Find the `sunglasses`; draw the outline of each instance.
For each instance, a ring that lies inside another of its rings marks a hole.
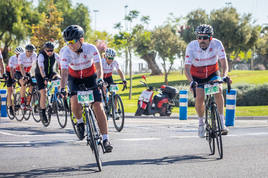
[[[197,39],[202,40],[200,39],[205,40],[206,40],[210,38],[210,36],[198,36]]]
[[[65,42],[68,44],[74,44],[79,40],[74,39],[73,40],[67,41]]]
[[[55,50],[52,49],[50,50],[46,50],[46,52],[53,52]]]
[[[114,58],[107,58],[110,60],[114,60]]]

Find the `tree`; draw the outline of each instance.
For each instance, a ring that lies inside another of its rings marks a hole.
[[[31,41],[36,47],[40,49],[46,41],[52,41],[58,44],[59,46],[58,50],[59,49],[63,46],[64,42],[63,40],[61,31],[60,26],[63,20],[62,15],[62,13],[57,11],[57,9],[54,4],[53,0],[50,0],[48,4],[50,8],[49,9],[48,14],[42,13],[40,23],[36,25],[32,25],[32,30],[33,36],[31,37]]]
[[[134,49],[137,54],[144,60],[147,62],[149,69],[151,69],[151,75],[158,75],[162,74],[162,73],[156,62],[155,57],[156,59],[156,52],[153,48],[152,39],[152,33],[149,31],[144,30],[143,26],[139,26],[141,27],[139,29],[137,25],[137,32],[135,36],[134,43]]]
[[[185,17],[186,23],[185,25],[181,25],[179,28],[179,32],[181,36],[186,43],[188,43],[196,38],[195,35],[195,31],[196,27],[200,25],[200,24],[204,24],[208,23],[208,20],[209,18],[204,9],[198,9],[191,12]]]
[[[246,14],[241,17],[237,12],[235,8],[231,7],[227,7],[212,11],[210,15],[210,23],[214,29],[214,36],[222,41],[224,47],[226,52],[230,71],[232,68],[232,62],[230,56],[234,52],[236,57],[241,51],[246,52],[251,49],[253,49],[257,42],[260,30],[258,30],[258,27],[250,24],[251,18],[251,14]]]
[[[31,24],[36,24],[39,20],[39,16],[37,12],[33,10],[32,2],[29,2],[25,0],[18,1],[16,0],[9,0],[7,1],[0,1],[0,23],[1,21],[0,30],[0,40],[1,45],[4,45],[2,53],[3,54],[4,62],[7,63],[9,48],[10,46],[19,44],[21,41],[26,39],[30,34],[31,30],[30,31]]]
[[[77,24],[75,25],[80,25],[84,30],[86,32],[86,36],[88,36],[91,31],[90,24],[91,20],[89,15],[89,11],[87,7],[81,3],[77,3],[75,7],[72,6],[71,0],[53,0],[54,3],[58,11],[62,13],[62,16],[63,20],[60,26],[61,30],[63,31],[67,26]],[[50,0],[39,0],[39,3],[37,8],[40,13],[46,12],[44,13],[48,14],[49,8],[46,7],[49,7]]]
[[[177,55],[178,56],[181,57],[182,52],[184,52],[186,47],[185,42],[179,38],[176,34],[176,30],[172,29],[170,25],[168,25],[161,27],[161,26],[156,28],[153,32],[152,35],[153,43],[153,47],[158,53],[161,58],[162,58],[163,62],[163,67],[165,75],[165,83],[168,84],[168,74],[169,74],[171,70]]]

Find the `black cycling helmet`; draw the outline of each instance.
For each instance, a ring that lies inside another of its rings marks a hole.
[[[53,49],[54,49],[55,46],[54,45],[52,42],[47,42],[44,44],[44,48]]]
[[[78,40],[84,36],[84,32],[83,28],[78,25],[71,25],[67,27],[63,32],[63,36],[65,41],[70,41],[74,39]]]
[[[213,29],[213,27],[209,25],[205,24],[201,24],[203,25],[199,25],[196,29],[195,31],[196,35],[200,34],[204,34],[213,35],[214,34]]]
[[[32,51],[36,50],[35,46],[31,44],[27,44],[29,45],[26,45],[25,49],[28,51]]]

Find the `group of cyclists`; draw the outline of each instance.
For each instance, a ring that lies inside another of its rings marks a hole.
[[[59,78],[61,82],[59,91],[64,98],[69,92],[71,106],[71,110],[77,120],[77,127],[78,135],[80,140],[84,139],[85,125],[82,116],[82,106],[78,103],[77,94],[80,84],[84,84],[85,88],[93,88],[94,102],[92,106],[95,114],[100,131],[102,135],[103,145],[106,152],[111,152],[113,148],[110,142],[106,115],[103,107],[101,94],[98,87],[105,82],[109,84],[113,83],[112,70],[116,69],[125,86],[127,83],[125,77],[119,67],[119,64],[114,60],[116,55],[116,51],[108,47],[102,55],[97,46],[84,42],[84,29],[78,25],[69,25],[63,32],[63,37],[66,44],[58,54],[54,51],[55,45],[51,42],[46,42],[36,55],[34,45],[30,44],[26,45],[24,49],[20,46],[15,49],[15,55],[10,58],[6,70],[6,74],[4,71],[3,58],[0,52],[0,72],[2,76],[6,77],[7,81],[8,94],[7,101],[9,111],[12,115],[13,111],[11,96],[14,82],[18,80],[21,87],[20,93],[21,99],[21,109],[29,108],[29,99],[25,97],[26,83],[31,80],[30,71],[34,63],[36,63],[36,67],[34,72],[40,94],[40,118],[47,123],[46,109],[45,105],[46,101],[46,87],[49,80]],[[196,86],[196,100],[195,107],[198,115],[199,121],[198,135],[203,138],[205,133],[204,126],[204,86],[197,84],[212,80],[226,80],[228,72],[228,65],[224,48],[220,40],[213,38],[213,28],[209,25],[204,24],[196,27],[196,35],[197,39],[190,42],[186,49],[185,64],[185,74],[190,83],[191,89]],[[216,102],[218,107],[222,124],[224,126],[224,116],[223,112],[224,104],[224,100],[221,88],[220,93],[215,95]],[[228,134],[228,128],[222,127],[222,134]],[[57,73],[57,67],[60,71],[60,74]],[[68,92],[66,92],[66,84],[68,87]],[[221,64],[219,67],[218,60]],[[222,70],[220,73],[220,66]]]

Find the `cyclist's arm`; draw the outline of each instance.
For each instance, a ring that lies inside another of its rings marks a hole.
[[[219,60],[221,64],[221,74],[222,76],[220,77],[226,77],[228,74],[228,62],[226,58],[221,59]]]
[[[66,82],[67,84],[68,74],[68,69],[61,69],[61,77],[60,88],[65,88]]]
[[[190,71],[191,67],[191,65],[189,64],[185,64],[185,74],[189,82],[190,80],[190,82],[194,80],[193,79]]]
[[[100,62],[96,62],[95,65],[97,72],[97,78],[100,79],[100,78],[103,79],[103,74],[102,63]]]
[[[45,76],[44,65],[44,56],[41,54],[39,54],[38,59],[38,64],[41,76],[44,78],[45,78],[46,74]]]
[[[122,81],[126,80],[125,79],[125,76],[124,75],[120,69],[117,70],[117,71]]]
[[[2,77],[4,73],[4,69],[3,58],[2,59],[0,55],[0,72]]]
[[[24,65],[22,64],[20,64],[20,70],[23,77],[26,77],[26,73],[24,69]]]

